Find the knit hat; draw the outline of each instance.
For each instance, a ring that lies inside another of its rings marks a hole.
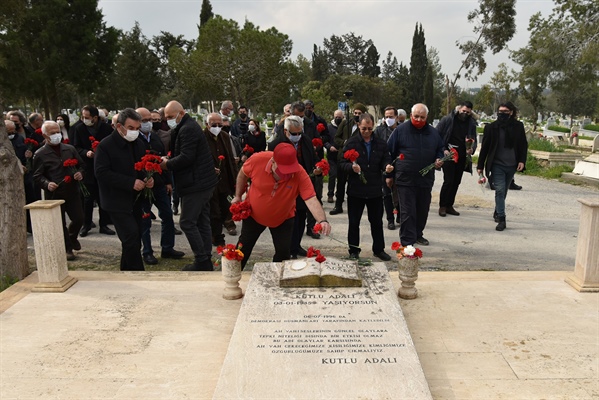
[[[357,110],[355,109],[362,111],[362,113],[366,113],[367,111],[366,107],[361,103],[356,103],[353,107],[354,110]]]

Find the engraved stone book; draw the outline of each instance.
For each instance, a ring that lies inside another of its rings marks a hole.
[[[326,259],[323,263],[316,262],[314,258],[295,260],[287,260],[283,262],[280,280],[280,287],[362,287],[362,280],[357,269],[357,261],[351,260],[340,260],[331,257]]]

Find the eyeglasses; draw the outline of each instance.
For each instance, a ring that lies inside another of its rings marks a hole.
[[[223,126],[222,124],[214,123],[215,124],[210,124],[211,127],[223,127]]]
[[[295,132],[288,131],[290,132],[288,133],[292,136],[295,136],[300,135],[304,132],[303,131]]]
[[[502,110],[499,110],[498,113],[505,114],[510,114],[511,111],[509,110],[505,110],[506,109]]]

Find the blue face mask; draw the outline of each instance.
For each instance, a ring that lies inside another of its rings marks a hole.
[[[301,134],[297,135],[291,135],[290,134],[289,139],[292,143],[297,144],[301,139]]]

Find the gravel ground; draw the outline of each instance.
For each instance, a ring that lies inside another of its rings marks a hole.
[[[455,207],[462,215],[442,218],[438,214],[438,200],[442,179],[442,172],[437,171],[430,214],[424,236],[430,241],[430,245],[421,247],[424,253],[421,265],[423,270],[446,270],[450,271],[471,270],[573,270],[574,266],[581,206],[577,198],[599,198],[599,189],[523,175],[516,175],[516,182],[524,188],[519,191],[509,191],[506,202],[507,228],[503,233],[495,231],[495,224],[492,218],[494,207],[494,191],[483,189],[476,183],[478,177],[465,174],[456,199]],[[69,269],[90,270],[119,270],[120,243],[117,237],[99,234],[96,227],[86,238],[79,238],[83,249],[77,253],[78,259],[69,263]],[[176,249],[184,251],[187,255],[181,260],[160,260],[160,220],[154,220],[152,227],[152,238],[155,255],[160,261],[158,265],[145,267],[148,271],[177,270],[192,260],[190,247],[184,235],[176,237]],[[319,249],[327,256],[347,257],[347,246],[328,238],[314,239],[305,236],[302,242],[304,249],[313,246]],[[249,264],[271,260],[273,252],[270,234],[267,229],[261,237],[254,250]],[[332,226],[334,238],[346,242],[347,222],[347,213],[329,217],[333,204],[325,203],[324,207]],[[370,232],[366,215],[362,219],[361,242],[363,262],[380,261],[372,256]],[[387,252],[391,254],[391,242],[399,240],[399,229],[393,231],[387,230],[385,221],[385,237]],[[32,236],[28,236],[30,266],[35,267]],[[237,238],[226,235],[227,243],[235,243]],[[395,269],[395,262],[387,262],[389,269]],[[599,238],[594,238],[595,245],[599,245]],[[178,227],[178,215],[175,220]],[[241,224],[237,224],[240,233]]]

